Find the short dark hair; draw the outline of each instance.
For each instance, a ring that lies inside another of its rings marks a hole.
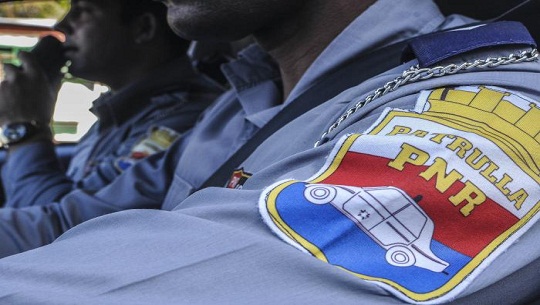
[[[165,33],[171,44],[182,51],[188,50],[189,42],[175,34],[168,24],[167,19],[167,8],[165,4],[161,2],[153,0],[118,0],[121,7],[121,20],[124,22],[129,22],[140,15],[148,12],[154,15],[159,22],[159,26]]]

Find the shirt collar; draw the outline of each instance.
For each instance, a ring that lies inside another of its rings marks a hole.
[[[246,48],[239,53],[237,60],[223,65],[221,69],[235,91],[238,100],[245,114],[245,118],[256,126],[261,127],[269,121],[279,110],[277,106],[281,105],[282,97],[282,91],[280,87],[280,73],[277,65],[271,57],[258,45],[254,44]]]
[[[225,76],[233,88],[238,92],[257,85],[263,82],[270,80],[278,81],[280,78],[279,70],[277,65],[268,53],[266,53],[257,43],[249,46],[240,52],[237,59],[229,63],[224,64],[221,68]]]
[[[186,81],[192,79],[196,74],[187,56],[183,56],[165,64],[157,68],[147,76],[114,93],[109,92],[102,95],[94,101],[90,111],[96,115],[99,119],[100,128],[104,128],[115,125],[121,125],[142,111],[148,104],[148,98],[166,92],[188,85]]]

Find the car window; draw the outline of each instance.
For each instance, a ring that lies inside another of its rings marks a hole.
[[[21,50],[30,51],[42,36],[51,35],[63,40],[63,35],[53,30],[54,24],[61,19],[69,7],[69,1],[17,1],[13,2],[0,3],[0,60],[4,63],[12,63],[17,64],[16,54]],[[78,79],[66,74],[59,93],[52,126],[57,143],[77,142],[86,132],[97,118],[89,111],[93,100],[109,88],[100,84]],[[3,72],[0,68],[0,79],[3,79]]]

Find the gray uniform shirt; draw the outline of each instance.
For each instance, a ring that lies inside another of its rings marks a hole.
[[[495,86],[514,99],[513,103],[524,104],[517,100],[532,102],[540,99],[537,83],[540,70],[538,63],[522,63],[483,70],[479,69],[407,85],[369,104],[349,118],[329,135],[330,141],[317,148],[312,147],[323,131],[356,102],[399,75],[413,63],[408,63],[347,91],[289,124],[262,144],[242,166],[255,173],[240,190],[221,188],[209,188],[191,195],[172,212],[143,210],[128,211],[94,219],[72,229],[51,245],[0,260],[2,292],[6,301],[22,304],[29,300],[44,303],[113,303],[206,304],[210,303],[233,304],[359,304],[395,304],[403,302],[403,296],[395,290],[358,277],[301,250],[299,245],[292,243],[270,222],[264,209],[274,193],[276,183],[285,179],[308,181],[315,176],[341,151],[343,136],[374,131],[370,127],[382,126],[381,116],[387,107],[425,112],[425,93],[435,94],[433,89],[451,87],[468,96],[472,86]],[[467,279],[463,280],[459,290],[452,290],[453,298],[465,296],[495,283],[540,256],[535,240],[540,226],[529,221],[519,243],[511,244],[504,252],[493,255]],[[409,163],[417,162],[413,154],[409,154]],[[481,57],[501,55],[490,52]],[[378,154],[384,153],[385,149],[379,145]],[[362,166],[352,167],[361,173]],[[405,129],[394,132],[406,134]]]
[[[251,47],[243,54],[244,58],[230,67],[235,73],[228,73],[235,88],[224,95],[208,109],[192,131],[185,135],[186,142],[181,139],[165,154],[156,154],[136,164],[126,171],[111,184],[94,193],[77,190],[63,197],[61,201],[38,207],[31,207],[17,210],[9,209],[0,209],[0,240],[4,244],[0,251],[0,256],[5,256],[35,248],[50,243],[67,230],[80,223],[101,215],[133,208],[172,209],[196,189],[223,162],[284,106],[279,101],[278,87],[274,80],[277,74],[265,53]],[[392,1],[377,1],[373,6],[347,28],[321,55],[298,84],[284,104],[292,103],[295,96],[307,89],[322,75],[330,72],[347,58],[374,48],[421,34],[463,23],[466,18],[458,17],[444,18],[431,1],[416,1],[400,16]],[[369,24],[373,24],[373,33],[364,30]]]

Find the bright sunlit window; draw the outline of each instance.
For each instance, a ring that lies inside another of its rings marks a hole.
[[[63,36],[52,29],[54,25],[65,13],[69,8],[69,1],[30,1],[26,0],[0,3],[0,60],[4,63],[17,63],[16,54],[21,50],[29,50],[36,44],[40,37],[48,35]],[[92,101],[109,89],[104,86],[79,79],[72,78],[68,76],[64,80],[58,96],[54,117],[53,127],[56,142],[77,142],[95,121],[96,117],[89,111]],[[0,68],[0,79],[4,77]]]

